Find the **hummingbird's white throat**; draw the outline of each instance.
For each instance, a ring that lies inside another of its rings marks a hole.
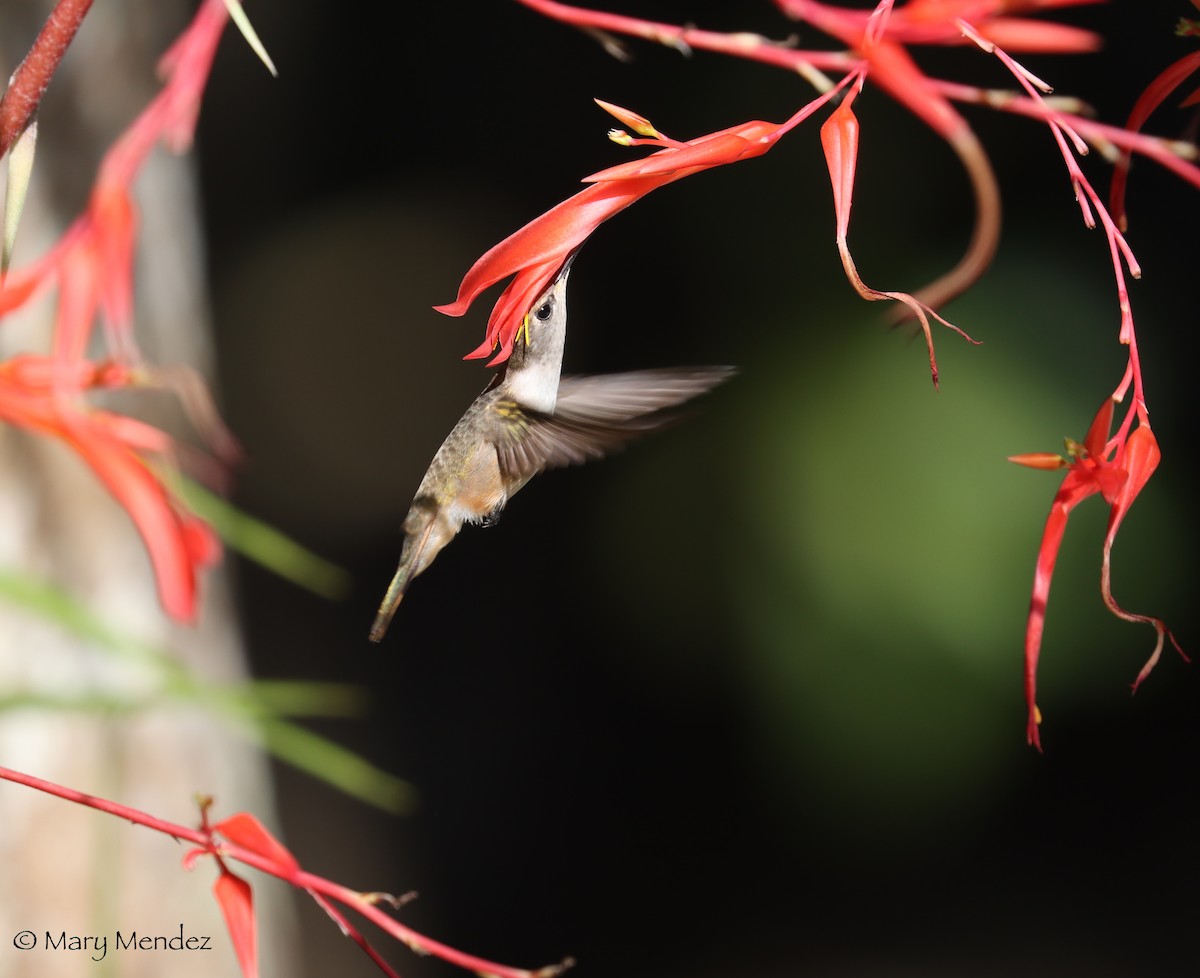
[[[551,415],[556,407],[561,374],[566,330],[566,300],[565,291],[567,275],[564,271],[543,299],[528,315],[517,342],[524,342],[527,348],[519,366],[508,366],[502,385],[510,397],[522,406]],[[548,306],[548,315],[543,319],[539,313]]]

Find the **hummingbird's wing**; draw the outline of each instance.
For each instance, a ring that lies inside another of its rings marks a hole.
[[[544,469],[576,464],[602,457],[640,435],[666,427],[678,418],[670,409],[708,391],[733,376],[733,367],[703,367],[570,377],[562,377],[553,414],[542,413],[506,403],[510,423],[496,441],[496,449],[503,477],[518,487]]]

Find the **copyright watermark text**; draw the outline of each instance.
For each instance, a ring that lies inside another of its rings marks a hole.
[[[184,925],[180,924],[177,933],[163,934],[149,934],[144,932],[116,930],[110,934],[76,934],[66,931],[47,931],[21,930],[12,937],[12,947],[24,951],[43,950],[86,954],[98,962],[104,960],[111,949],[115,952],[140,951],[207,951],[212,949],[210,936],[186,934]]]

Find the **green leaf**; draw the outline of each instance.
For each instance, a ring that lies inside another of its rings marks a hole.
[[[0,567],[0,598],[38,617],[52,621],[77,638],[112,654],[137,658],[157,670],[161,680],[158,689],[131,695],[98,691],[63,695],[39,691],[5,690],[0,696],[0,712],[25,709],[75,710],[101,714],[114,714],[163,709],[171,700],[208,709],[242,735],[260,744],[271,755],[354,797],[394,814],[411,811],[418,795],[412,785],[332,741],[284,718],[298,716],[348,716],[364,713],[369,696],[364,689],[346,684],[279,680],[251,680],[228,684],[211,683],[194,676],[167,650],[114,629],[62,589]]]
[[[208,522],[229,547],[282,577],[323,597],[333,600],[343,597],[351,587],[351,577],[344,569],[320,557],[270,526],[246,514],[192,480],[180,478],[176,487],[187,506],[197,515]]]
[[[394,814],[410,813],[417,805],[417,791],[411,784],[377,767],[361,756],[303,727],[283,720],[264,720],[256,725],[254,734],[272,755],[328,783],[351,796]]]

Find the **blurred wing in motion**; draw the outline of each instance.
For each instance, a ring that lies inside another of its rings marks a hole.
[[[706,367],[643,371],[562,378],[553,415],[522,409],[510,402],[503,409],[519,412],[520,422],[495,444],[503,477],[519,487],[544,469],[578,464],[605,456],[638,436],[665,428],[679,420],[679,413],[669,410],[706,392],[733,376],[734,367]]]

